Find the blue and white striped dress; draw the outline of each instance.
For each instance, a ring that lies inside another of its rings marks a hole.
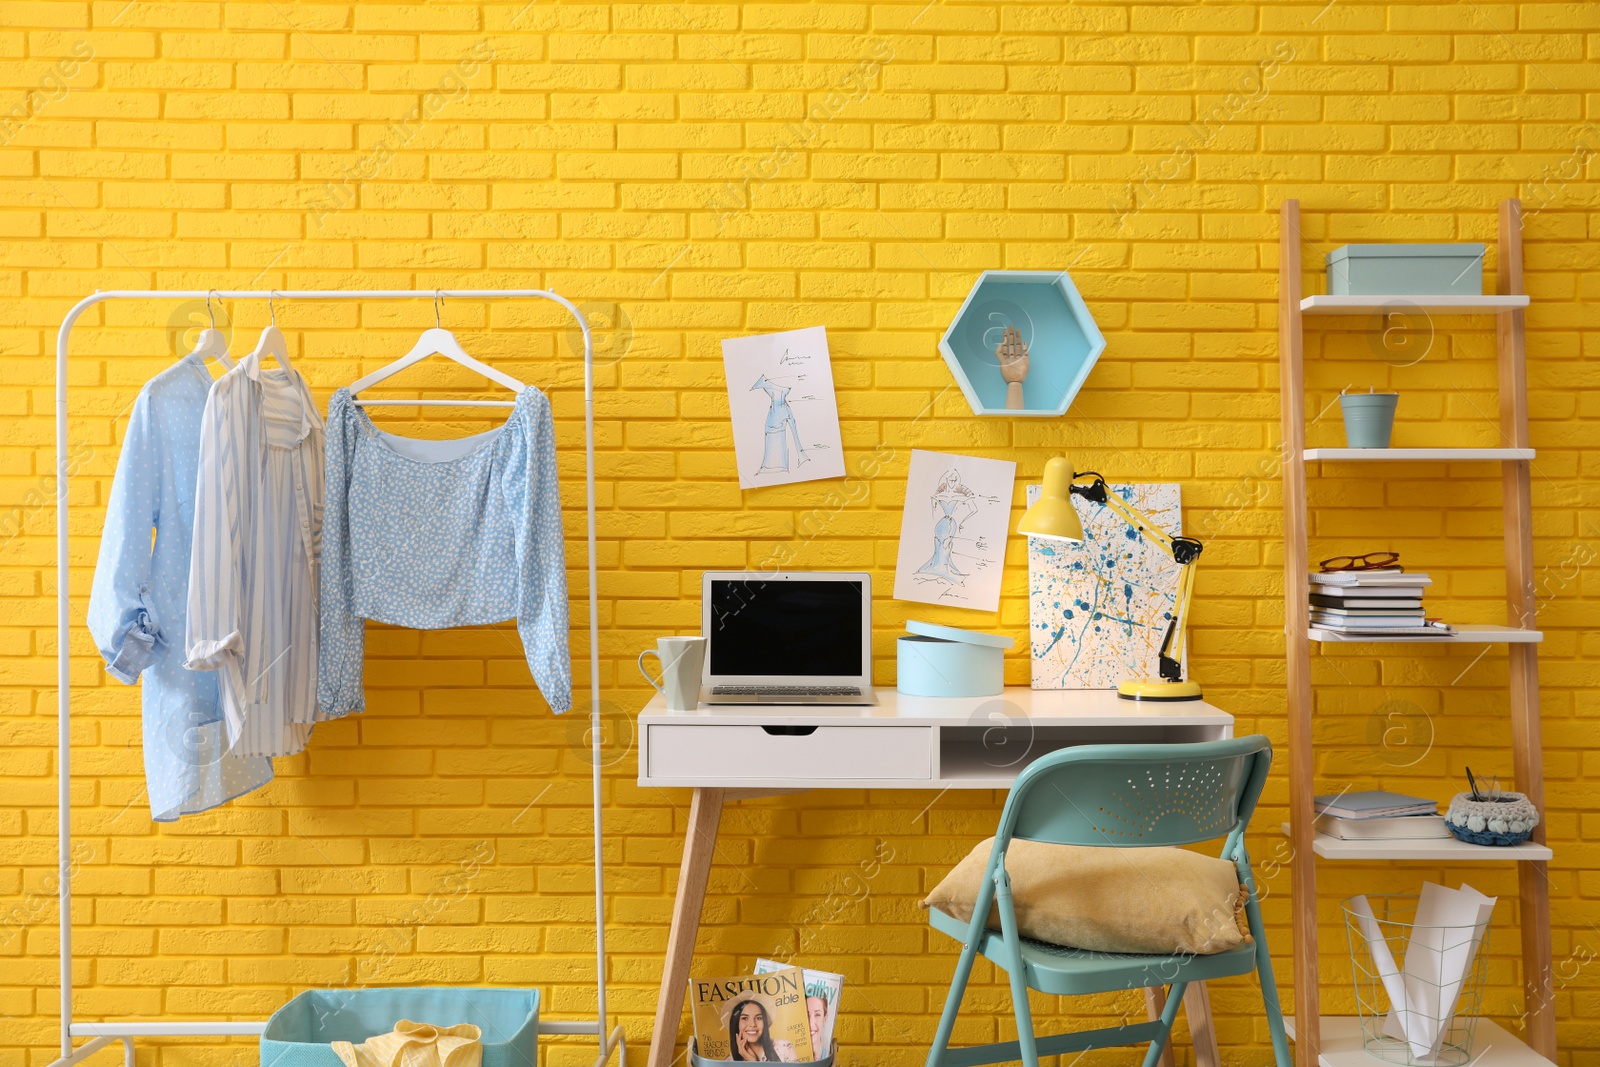
[[[227,734],[235,754],[284,755],[302,751],[317,720],[318,570],[324,489],[324,429],[307,386],[296,371],[264,367],[253,353],[215,383],[209,395],[202,422],[186,641],[188,669],[217,671]]]

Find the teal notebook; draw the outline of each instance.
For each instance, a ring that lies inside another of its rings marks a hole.
[[[1318,796],[1314,798],[1314,808],[1319,813],[1354,819],[1437,813],[1437,803],[1430,799],[1383,791],[1366,791]]]

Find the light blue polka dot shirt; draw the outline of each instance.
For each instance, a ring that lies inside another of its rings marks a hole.
[[[558,713],[571,709],[567,589],[552,417],[548,398],[529,386],[521,391],[506,423],[500,429],[462,439],[438,441],[405,438],[379,430],[343,387],[331,398],[326,425],[326,500],[323,521],[320,607],[322,624],[317,701],[323,717],[336,717],[363,709],[364,619],[423,630],[516,621],[530,670],[551,709]]]

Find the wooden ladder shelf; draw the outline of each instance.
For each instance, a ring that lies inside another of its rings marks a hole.
[[[1321,1017],[1316,866],[1320,847],[1324,859],[1404,859],[1407,849],[1336,849],[1314,835],[1315,773],[1311,668],[1312,630],[1305,587],[1309,570],[1307,462],[1315,458],[1372,459],[1342,450],[1306,450],[1303,317],[1330,314],[1392,310],[1397,297],[1302,298],[1300,203],[1290,199],[1281,207],[1279,299],[1289,756],[1293,894],[1294,1034],[1298,1067],[1373,1062],[1354,1040],[1354,1059],[1348,1051],[1352,1020]],[[1418,638],[1438,644],[1463,640],[1504,642],[1510,659],[1510,706],[1515,784],[1544,812],[1531,511],[1531,490],[1524,312],[1521,204],[1511,198],[1499,210],[1496,296],[1413,299],[1432,314],[1495,314],[1502,449],[1461,450],[1461,457],[1501,462],[1508,626],[1476,628],[1453,639]],[[1512,851],[1463,846],[1462,857],[1518,862],[1522,964],[1526,1011],[1526,1046],[1504,1034],[1514,1048],[1495,1048],[1483,1054],[1483,1067],[1530,1061],[1529,1049],[1553,1063],[1556,1053],[1545,820],[1541,821],[1530,843]],[[1415,846],[1421,842],[1374,842],[1374,846]]]

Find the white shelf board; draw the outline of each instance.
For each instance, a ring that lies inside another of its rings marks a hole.
[[[1546,845],[1530,842],[1514,846],[1483,846],[1470,844],[1454,838],[1405,839],[1369,841],[1347,841],[1317,832],[1313,841],[1313,851],[1316,856],[1332,860],[1357,860],[1447,862],[1485,862],[1504,861],[1549,862],[1553,857],[1553,851]],[[1290,823],[1281,823],[1281,830],[1287,837],[1290,833]]]
[[[1499,625],[1479,624],[1452,624],[1454,632],[1447,636],[1407,636],[1351,635],[1323,629],[1314,626],[1309,629],[1308,636],[1311,641],[1331,643],[1359,643],[1376,644],[1409,643],[1443,645],[1455,644],[1532,643],[1542,642],[1542,632]]]
[[[1471,461],[1475,460],[1502,461],[1533,460],[1536,450],[1528,448],[1311,448],[1304,451],[1304,460],[1405,461]]]
[[[1530,300],[1527,295],[1501,296],[1497,295],[1419,296],[1396,295],[1392,296],[1361,295],[1357,296],[1313,295],[1302,299],[1300,307],[1303,315],[1355,315],[1391,312],[1423,311],[1432,314],[1488,314],[1528,307]]]
[[[1488,1018],[1479,1018],[1476,1024],[1472,1050],[1472,1067],[1553,1067],[1552,1062],[1537,1054],[1518,1038]],[[1319,1060],[1322,1067],[1376,1067],[1386,1062],[1369,1054],[1364,1049],[1360,1018],[1356,1017],[1325,1017],[1321,1019],[1320,1033],[1321,1041]],[[1296,1031],[1294,1018],[1285,1018],[1284,1022],[1290,1038],[1294,1039]]]

